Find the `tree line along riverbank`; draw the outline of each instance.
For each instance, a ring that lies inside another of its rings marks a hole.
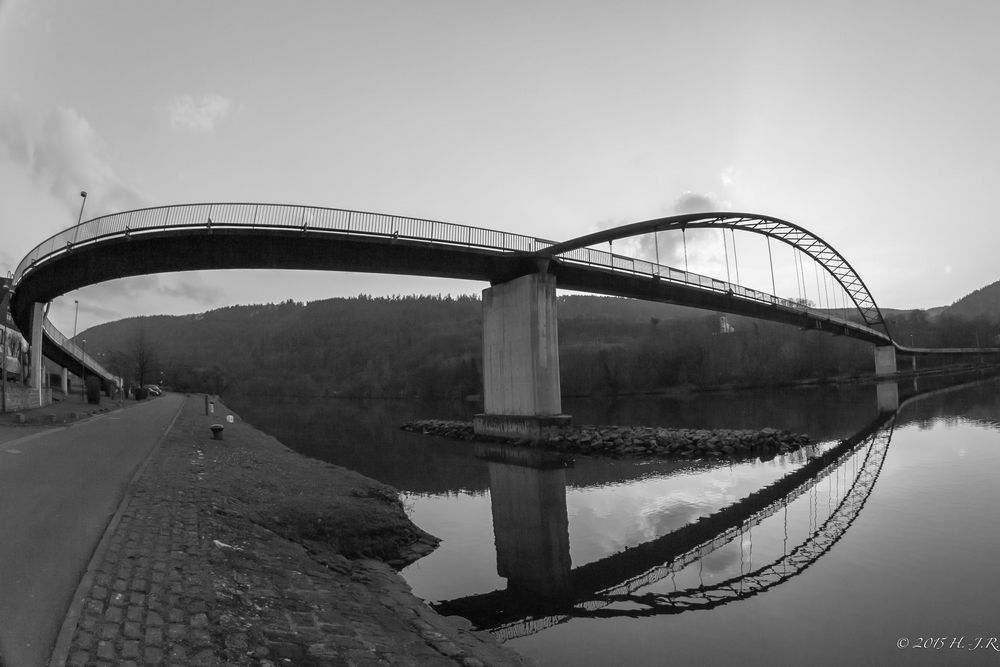
[[[414,398],[462,398],[480,393],[482,385],[482,304],[477,296],[435,296],[376,298],[364,296],[303,303],[292,302],[223,308],[195,315],[130,318],[86,330],[87,342],[115,373],[185,391],[272,396]],[[848,378],[872,375],[872,346],[847,338],[802,331],[797,327],[666,304],[607,297],[572,295],[559,297],[560,372],[563,396],[606,396],[725,386],[772,386],[814,378]],[[886,311],[887,322],[897,339],[921,347],[990,345],[996,335],[995,314],[952,315],[922,311]]]

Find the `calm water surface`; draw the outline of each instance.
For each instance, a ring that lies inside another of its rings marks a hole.
[[[415,523],[443,540],[438,550],[402,571],[415,592],[443,613],[460,613],[543,665],[777,664],[988,663],[1000,662],[1000,625],[995,590],[1000,574],[1000,485],[994,481],[1000,468],[1000,381],[961,382],[941,392],[948,381],[923,379],[898,386],[903,405],[897,413],[878,415],[874,387],[823,388],[705,395],[687,400],[648,398],[613,401],[565,401],[576,423],[619,423],[730,428],[780,427],[810,434],[818,444],[791,455],[732,464],[576,458],[568,468],[550,460],[525,462],[496,447],[489,449],[398,431],[399,422],[421,417],[470,418],[476,407],[465,404],[343,400],[272,405],[229,397],[226,402],[249,421],[302,453],[352,468],[399,488]],[[913,646],[930,638],[945,648],[896,648],[899,641]]]

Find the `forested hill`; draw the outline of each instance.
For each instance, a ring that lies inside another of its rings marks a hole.
[[[944,310],[947,315],[969,319],[974,318],[987,318],[994,321],[1000,322],[1000,280],[971,293],[960,299]]]
[[[481,392],[482,305],[478,297],[411,297],[377,298],[362,296],[313,302],[234,306],[195,315],[131,318],[95,327],[79,335],[111,370],[142,384],[162,381],[177,390],[296,396],[462,397]],[[679,386],[732,384],[759,385],[808,378],[872,373],[872,346],[847,339],[757,320],[719,314],[658,303],[594,296],[563,296],[559,298],[560,366],[564,395],[611,394],[656,391]],[[964,344],[958,338],[971,338],[976,327],[944,317],[929,323],[919,310],[893,314],[890,324],[897,336],[914,330],[917,344]],[[984,327],[982,337],[993,335]]]

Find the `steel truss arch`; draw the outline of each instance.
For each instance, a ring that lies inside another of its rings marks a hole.
[[[841,286],[849,296],[868,327],[880,327],[891,338],[884,318],[871,293],[860,276],[843,255],[821,238],[799,225],[771,216],[737,212],[700,212],[666,217],[633,223],[579,237],[552,245],[536,253],[541,256],[558,260],[561,256],[573,260],[572,253],[589,246],[656,232],[703,228],[731,229],[755,233],[778,240],[806,254],[823,267]]]

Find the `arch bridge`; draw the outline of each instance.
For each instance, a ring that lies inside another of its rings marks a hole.
[[[876,345],[876,373],[895,372],[895,351],[917,354],[963,354],[985,350],[932,350],[902,347],[893,340],[875,300],[857,272],[837,250],[804,228],[770,216],[721,212],[680,215],[632,224],[562,242],[512,233],[424,219],[334,208],[258,203],[204,203],[154,207],[121,212],[88,220],[46,239],[27,254],[15,270],[3,298],[19,328],[28,335],[32,348],[65,366],[80,366],[110,382],[112,375],[49,324],[44,324],[44,304],[70,291],[115,278],[185,270],[267,268],[366,272],[444,277],[487,282],[492,286],[484,291],[484,414],[476,418],[480,433],[534,435],[547,425],[565,422],[560,398],[555,288],[665,302],[754,317],[860,339]],[[812,258],[832,280],[855,315],[814,308],[805,303],[692,272],[591,247],[639,235],[697,228],[717,228],[758,234],[781,242]],[[41,355],[32,354],[31,382],[41,385]]]

